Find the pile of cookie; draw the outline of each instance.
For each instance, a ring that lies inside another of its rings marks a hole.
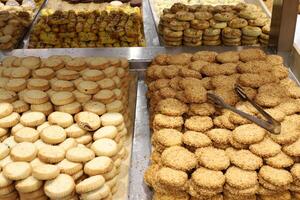
[[[34,26],[30,36],[29,48],[84,48],[107,47],[119,47],[140,46],[144,46],[144,42],[143,23],[141,11],[140,7],[131,7],[130,5],[126,4],[119,6],[115,6],[89,3],[85,4],[70,4],[61,0],[53,0],[42,10],[38,20]]]
[[[175,3],[170,9],[165,9],[163,14],[161,15],[158,30],[164,41],[165,45],[172,46],[186,45],[187,46],[196,46],[205,45],[214,46],[223,44],[228,46],[249,45],[267,45],[268,43],[270,28],[270,20],[264,12],[258,6],[251,4],[240,3],[236,5],[222,5],[218,6],[202,5],[193,5],[191,6],[179,3]]]
[[[0,199],[48,199],[111,199],[118,189],[118,182],[121,164],[123,159],[127,157],[127,151],[123,144],[127,131],[123,117],[120,113],[106,113],[100,116],[94,113],[86,111],[77,113],[74,117],[70,114],[56,111],[50,114],[47,119],[45,115],[41,112],[31,111],[21,114],[14,112],[14,108],[12,104],[8,103],[0,103],[0,129],[1,133],[0,154],[0,165],[2,170],[0,174]]]
[[[25,32],[30,25],[32,21],[33,12],[33,8],[29,8],[24,6],[19,6],[1,5],[0,18],[1,23],[0,24],[0,49],[3,49],[2,50],[15,48],[21,38],[25,33]],[[18,5],[17,1],[15,3]]]
[[[232,51],[219,53],[210,51],[200,51],[193,54],[185,53],[174,55],[161,54],[155,57],[146,72],[147,93],[152,133],[152,150],[149,167],[145,172],[144,179],[146,184],[154,190],[154,199],[176,199],[207,200],[228,199],[232,200],[279,199],[300,199],[300,166],[299,162],[300,150],[300,114],[300,88],[295,82],[288,78],[288,69],[284,66],[282,57],[275,55],[266,55],[261,49],[245,49],[238,52]],[[268,113],[281,123],[281,133],[277,135],[272,134],[229,110],[219,108],[207,99],[207,93],[213,93],[219,96],[228,104],[242,111],[262,119],[265,119],[251,104],[240,99],[234,90],[236,83],[241,86],[249,98],[253,100],[262,107]]]
[[[129,62],[125,59],[97,57],[77,57],[73,58],[65,55],[63,56],[53,56],[46,58],[41,58],[32,56],[22,57],[8,56],[3,59],[0,69],[1,73],[0,82],[0,102],[7,102],[12,103],[15,112],[22,113],[28,110],[42,112],[47,116],[54,111],[59,111],[68,113],[73,115],[81,111],[89,111],[99,115],[109,112],[118,112],[123,115],[127,126],[130,124],[130,119],[128,107],[128,92],[130,79],[129,70]]]

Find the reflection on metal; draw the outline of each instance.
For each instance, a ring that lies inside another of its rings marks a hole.
[[[269,45],[271,48],[275,48],[278,51],[291,51],[293,46],[294,37],[297,17],[298,7],[298,0],[274,0],[273,3],[273,7],[272,18]]]

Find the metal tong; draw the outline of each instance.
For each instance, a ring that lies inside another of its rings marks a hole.
[[[245,118],[263,128],[274,134],[280,134],[281,130],[281,123],[276,120],[270,115],[266,112],[258,105],[252,100],[248,98],[248,97],[243,90],[239,85],[235,85],[235,90],[238,95],[243,101],[247,101],[251,103],[266,119],[267,120],[260,119],[254,116],[250,115],[231,106],[224,102],[224,100],[220,97],[214,94],[210,93],[207,94],[209,100],[216,104],[216,105],[226,109],[228,109]]]

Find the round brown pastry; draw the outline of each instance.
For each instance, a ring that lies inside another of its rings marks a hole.
[[[188,6],[184,4],[180,3],[175,3],[175,5],[174,3],[170,9],[172,13],[177,13],[179,11],[188,11]]]
[[[232,12],[232,7],[229,5],[216,5],[218,6],[214,6],[214,8],[213,12],[216,13],[228,12]]]
[[[210,24],[207,20],[199,20],[195,19],[197,20],[192,20],[191,23],[191,27],[198,30],[201,30],[209,28]]]
[[[216,46],[221,44],[221,40],[217,40],[211,41],[207,40],[203,40],[203,44],[209,46]]]
[[[186,37],[186,36],[183,38],[184,42],[193,43],[197,43],[202,40],[202,37],[196,38],[190,37]]]
[[[229,27],[232,28],[242,28],[248,25],[248,24],[247,20],[246,20],[242,18],[235,18],[231,20],[228,24]]]
[[[242,37],[243,40],[254,40],[258,38],[253,36],[248,36],[244,35]]]
[[[210,36],[208,36],[204,35],[203,38],[203,40],[210,41],[219,40],[220,39],[220,35]]]
[[[200,5],[188,5],[188,8],[189,12],[194,12],[192,13],[196,12],[196,11],[199,6]]]
[[[233,19],[234,18],[234,14],[231,12],[224,12],[222,13],[217,13],[214,15],[214,19],[218,21],[225,22],[227,22]]]
[[[189,28],[185,30],[184,31],[184,36],[192,38],[198,38],[202,36],[203,32],[203,31],[190,28]]]
[[[209,36],[213,36],[220,35],[221,31],[220,29],[208,28],[209,29],[205,29],[204,34],[204,35]]]
[[[213,16],[210,12],[204,11],[202,12],[195,12],[194,14],[196,19],[203,20],[208,20],[212,18]]]
[[[188,42],[184,41],[184,45],[187,46],[193,47],[200,46],[202,45],[202,41],[201,40],[197,42]]]
[[[171,13],[166,13],[168,14],[163,14],[160,19],[160,20],[164,22],[168,22],[168,23],[176,19],[176,15]]]
[[[264,33],[263,32],[260,36],[261,39],[265,40],[269,40],[269,35]]]
[[[164,37],[182,37],[183,33],[182,31],[174,31],[169,28],[165,28],[164,27],[163,32]]]
[[[247,9],[240,11],[239,14],[240,17],[248,20],[255,20],[257,17],[257,12],[254,11],[249,9]]]
[[[174,42],[168,41],[164,41],[164,44],[167,46],[178,46],[182,45],[182,41],[172,41]]]
[[[270,23],[270,20],[266,17],[261,17],[254,20],[250,20],[248,21],[250,26],[255,26],[262,27]]]
[[[240,11],[246,9],[247,7],[248,6],[244,3],[238,3],[235,7],[234,5],[234,9],[237,11]]]
[[[214,20],[216,19],[211,19],[209,20],[210,26],[210,27],[218,29],[222,29],[226,27],[227,27],[227,22],[222,22]]]
[[[179,11],[177,12],[176,13],[176,19],[180,21],[190,21],[194,19],[195,18],[193,13],[185,11]]]
[[[204,11],[211,12],[215,9],[214,8],[212,5],[199,5],[196,10],[196,12],[200,12]]]
[[[222,35],[227,38],[240,38],[242,34],[241,30],[239,29],[235,29],[228,27],[224,28],[222,31]]]
[[[247,26],[243,28],[242,27],[242,31],[243,35],[256,37],[260,35],[262,32],[262,31],[259,27]]]
[[[227,46],[240,46],[241,44],[241,42],[231,42],[223,41],[223,44]]]
[[[189,22],[180,21],[174,20],[175,21],[171,21],[169,25],[169,28],[175,31],[182,31],[190,27],[190,26]]]
[[[228,38],[222,37],[222,41],[224,42],[231,43],[236,43],[241,41],[241,38]]]
[[[170,37],[164,36],[163,39],[168,42],[177,42],[182,41],[182,37]]]

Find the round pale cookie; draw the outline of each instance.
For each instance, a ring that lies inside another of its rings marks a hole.
[[[46,118],[44,114],[45,113],[32,111],[30,112],[25,113],[21,116],[20,121],[20,123],[25,126],[28,127],[35,127],[40,125],[46,121]]]
[[[85,103],[89,101],[92,97],[91,95],[87,95],[78,91],[79,90],[76,90],[71,92],[75,95],[76,101],[77,101],[81,103]]]
[[[17,143],[14,136],[11,136],[7,138],[2,141],[2,143],[6,145],[10,148],[13,148]]]
[[[65,151],[69,150],[71,148],[76,147],[78,143],[76,141],[74,138],[68,138],[63,142],[58,145],[58,146],[62,147]]]
[[[86,145],[90,143],[91,143],[93,138],[92,139],[92,135],[93,134],[90,133],[86,134],[75,139],[78,144],[81,144]]]
[[[116,176],[119,172],[116,167],[117,166],[114,166],[111,171],[110,171],[106,173],[101,175],[105,178],[106,181],[110,180]]]
[[[62,147],[58,146],[51,146],[50,145],[40,148],[38,154],[38,158],[42,161],[46,163],[57,163],[61,161],[65,158],[65,151]]]
[[[41,104],[45,103],[49,100],[48,95],[48,94],[42,91],[38,90],[27,90],[24,94],[23,100],[27,103],[32,104]]]
[[[239,151],[235,151],[230,157],[230,159],[231,163],[240,168],[246,170],[255,170],[259,168],[263,165],[263,161],[262,158],[259,157],[254,154],[248,150],[237,150]]]
[[[66,154],[66,158],[71,161],[76,162],[87,162],[91,160],[95,157],[95,153],[91,150],[90,149],[83,146],[79,146],[72,148],[67,151]]]
[[[38,140],[39,136],[39,132],[33,128],[27,127],[23,127],[14,134],[14,138],[16,141],[17,142],[36,142],[34,141]]]
[[[4,117],[6,117],[10,115],[13,111],[13,107],[12,104],[8,103],[3,103],[5,102],[1,103],[0,104],[0,119]]]
[[[102,187],[104,185],[105,181],[105,179],[100,175],[94,175],[96,176],[91,176],[83,180],[79,183],[76,186],[76,192],[80,194],[89,192],[97,189]]]
[[[245,144],[252,144],[257,143],[263,140],[266,133],[266,131],[262,128],[256,125],[252,124],[247,124],[239,126],[233,130],[232,135],[234,140],[240,143]]]
[[[0,128],[0,137],[6,136],[8,133],[8,129],[4,128]],[[18,125],[19,124],[15,125],[14,127]],[[13,136],[12,130],[11,133]]]
[[[32,70],[39,68],[41,64],[41,58],[33,56],[30,56],[22,58],[20,65],[20,66],[25,67]]]
[[[99,91],[99,87],[97,83],[92,81],[82,81],[78,84],[77,88],[79,91],[85,94],[95,94]]]
[[[1,188],[6,187],[12,184],[14,182],[8,178],[2,174],[4,173],[2,172],[0,172],[0,186]]]
[[[50,126],[51,124],[47,121],[37,127],[36,129],[39,133],[45,128]]]
[[[33,160],[36,156],[38,152],[38,151],[34,144],[29,142],[21,142],[14,146],[11,150],[10,155],[12,159],[12,160],[17,161],[25,161],[29,162]]]
[[[117,73],[117,68],[115,67],[107,67],[109,68],[105,68],[103,71],[106,77],[110,78],[115,76]]]
[[[73,70],[80,71],[87,67],[86,64],[85,60],[81,57],[76,57],[78,58],[69,59],[65,61],[66,66],[66,70],[67,69]]]
[[[55,179],[46,181],[44,188],[44,190],[47,196],[54,199],[57,198],[61,198],[67,196],[71,194],[75,188],[75,183],[72,177],[68,175],[64,174],[59,174]]]
[[[99,102],[94,101],[90,101],[86,103],[85,103],[83,107],[84,112],[85,111],[92,112],[98,115],[101,115],[105,113],[106,112],[106,108],[104,104]]]
[[[227,192],[233,195],[239,196],[239,195],[243,196],[242,195],[246,196],[255,195],[257,193],[259,186],[260,185],[256,185],[252,187],[245,189],[239,189],[232,187],[228,184],[225,184],[224,189]]]
[[[39,104],[34,104],[30,105],[30,109],[33,111],[40,112],[47,116],[53,112],[53,104],[52,106],[51,102],[45,102],[47,103]]]
[[[198,157],[199,162],[205,167],[209,169],[216,170],[224,170],[228,168],[230,164],[230,162],[229,158],[226,154],[224,150],[213,148],[215,147],[203,147],[205,148],[201,148],[199,153],[198,155],[196,154]]]
[[[89,69],[87,70],[86,70],[81,74],[83,79],[87,81],[98,81],[104,78],[105,76],[103,72],[99,70],[93,69]]]
[[[103,89],[105,90],[100,90],[98,93],[93,96],[93,100],[97,101],[98,102],[102,102],[100,103],[107,104],[113,102],[115,99],[116,98],[114,92],[111,90],[107,90]]]
[[[10,154],[10,150],[7,145],[6,145],[2,143],[0,143],[0,160],[1,160]]]
[[[91,176],[101,174],[107,173],[112,170],[114,165],[112,159],[108,157],[104,156],[100,156],[91,160],[85,164],[84,168],[84,172],[89,175]]]
[[[78,125],[83,129],[84,129],[88,131],[94,131],[98,129],[101,126],[101,122],[100,117],[96,114],[91,112],[85,111],[84,111],[77,114],[76,114],[74,118]]]
[[[0,119],[0,127],[3,128],[9,128],[14,126],[19,123],[20,117],[20,115],[16,112],[12,112],[11,114],[7,116]]]
[[[299,145],[300,143],[300,139],[296,140],[294,143],[287,145],[283,146],[282,151],[286,153],[286,154],[290,156],[294,156],[296,157],[300,155],[300,149]]]
[[[31,78],[33,79],[29,79],[27,82],[27,88],[31,90],[38,90],[45,91],[49,89],[50,87],[48,80],[43,79]]]
[[[35,166],[32,171],[32,176],[37,179],[40,180],[50,180],[55,178],[59,175],[60,171],[58,166],[54,165],[47,164],[43,164],[41,165]]]
[[[43,182],[37,179],[32,176],[30,176],[23,180],[21,180],[16,182],[15,187],[18,192],[22,193],[26,193],[33,192],[37,190],[42,187],[43,183]]]
[[[96,140],[104,138],[113,139],[117,136],[118,132],[117,128],[114,126],[106,126],[102,127],[95,132],[94,131],[93,138],[95,140],[96,142]]]
[[[51,89],[55,91],[70,91],[70,92],[74,90],[75,88],[73,82],[69,81],[59,80],[54,80],[52,79],[51,85]]]
[[[28,111],[30,108],[28,104],[22,100],[17,100],[19,101],[16,101],[12,103],[14,112],[21,113]]]
[[[61,127],[56,125],[52,125],[50,126],[45,128],[41,131],[40,136],[43,141],[48,144],[58,144],[62,142],[66,139],[67,136],[65,130]]]
[[[178,145],[180,146],[181,141],[189,147],[193,147],[197,148],[209,146],[213,143],[212,142],[207,135],[204,134],[200,132],[192,131],[186,131],[183,135],[183,137],[182,134],[175,133],[174,136],[172,134],[172,139],[172,143],[166,144],[167,140],[166,139],[171,137],[169,137],[170,131],[168,135],[165,132],[165,136],[161,134],[162,130],[170,130],[168,129],[162,129],[157,132],[158,133],[159,133],[157,138],[159,142],[165,146],[171,146]],[[176,138],[178,143],[179,144],[173,143],[174,142],[176,142]]]
[[[80,103],[76,101],[74,102],[72,102],[72,103],[60,106],[55,106],[55,110],[62,112],[64,112],[70,114],[75,114],[79,113],[82,109],[82,107]]]
[[[32,199],[45,200],[43,199],[39,199],[44,197],[49,198],[46,196],[45,195],[43,188],[44,187],[40,187],[39,189],[32,192],[23,193],[19,192],[20,199],[28,200]]]
[[[266,164],[270,165],[271,167],[278,168],[284,168],[292,166],[294,164],[294,160],[289,156],[284,153],[285,152],[281,152],[276,155],[272,157],[266,158],[265,159]]]
[[[244,170],[233,166],[229,168],[228,168],[225,174],[226,180],[226,184],[227,182],[230,186],[241,189],[244,189],[257,185],[258,183],[257,173],[254,171],[250,171]]]
[[[281,146],[273,141],[273,140],[267,137],[265,137],[261,142],[254,144],[250,145],[249,148],[250,151],[258,156],[265,158],[270,157],[272,157],[278,154],[281,150]]]
[[[77,71],[65,69],[64,68],[59,70],[56,73],[56,77],[61,80],[74,80],[78,78],[79,78],[80,74]]]
[[[3,169],[3,175],[8,178],[12,180],[21,180],[26,178],[29,176],[30,176],[32,170],[30,164],[26,162],[12,162],[7,164],[6,164]]]
[[[15,133],[25,127],[20,123],[18,123],[18,124],[11,128],[11,134],[14,135],[15,135]],[[5,130],[7,129],[2,129]]]
[[[37,166],[47,164],[39,160],[41,159],[37,158],[36,158],[30,162],[30,164],[32,168],[32,169],[36,167]]]
[[[100,89],[104,90],[105,89],[111,90],[116,88],[115,82],[111,79],[109,78],[105,78],[99,81],[97,81],[98,86],[99,84]]]
[[[220,53],[216,56],[216,60],[219,62],[224,63],[235,63],[239,61],[239,53],[235,51],[225,51],[227,52]]]
[[[118,149],[117,144],[114,140],[106,138],[96,140],[92,145],[91,148],[95,153],[98,156],[106,156],[111,157],[117,154],[118,153]]]
[[[73,119],[72,115],[67,113],[56,111],[52,113],[48,116],[48,120],[50,124],[54,125],[58,125],[64,128],[66,128],[72,125],[73,123]]]
[[[188,106],[180,101],[176,99],[170,98],[166,98],[168,99],[161,100],[157,105],[157,107],[156,107],[159,112],[166,115],[176,116],[180,116],[184,114],[184,113],[188,111]]]
[[[123,112],[124,109],[123,102],[119,100],[116,100],[108,104],[106,104],[106,108],[107,112]]]
[[[44,147],[46,146],[50,146],[50,145],[45,143],[40,139],[39,139],[35,141],[34,144],[37,148],[39,150]]]
[[[278,169],[265,165],[261,167],[259,171],[259,175],[266,181],[274,185],[279,186],[284,186],[289,184],[293,182],[293,178],[290,172],[284,169]]]
[[[73,102],[74,100],[75,102],[75,97],[73,93],[72,92],[64,91],[60,91],[55,93],[50,97],[51,101],[54,105],[60,106],[61,105],[65,105]]]
[[[55,73],[53,69],[49,68],[42,68],[40,69],[34,70],[32,74],[33,77],[36,78],[44,79],[49,80],[55,77]]]
[[[25,89],[26,89],[26,80],[24,79],[10,79],[7,83],[5,87],[7,90],[17,92],[21,91]]]
[[[119,113],[105,113],[105,114],[101,116],[101,119],[100,117],[103,126],[110,126],[108,125],[116,126],[120,125],[120,124],[125,121],[124,120],[123,115]]]
[[[191,179],[196,185],[200,187],[213,189],[214,188],[219,188],[223,186],[225,182],[225,178],[224,174],[220,171],[217,171],[204,168],[200,167],[195,171],[193,173]],[[203,178],[204,177],[206,178]]]
[[[95,190],[85,193],[84,193],[80,196],[84,199],[89,200],[102,199],[106,197],[110,194],[110,189],[105,183],[103,186]]]
[[[66,159],[63,160],[56,165],[59,167],[61,173],[63,173],[67,174],[72,175],[80,171],[83,167],[84,166],[80,163],[73,162]]]
[[[72,124],[71,126],[65,129],[67,136],[73,138],[77,138],[86,134],[87,132],[86,130],[81,128],[78,124]]]
[[[78,180],[81,180],[79,182],[85,178],[85,176],[82,169],[81,171],[80,169],[80,171],[72,175],[72,177],[74,180],[75,181],[78,183]]]
[[[17,100],[18,97],[16,93],[12,91],[8,91],[4,89],[1,88],[0,91],[1,91],[0,94],[0,102],[3,102],[12,103]]]

